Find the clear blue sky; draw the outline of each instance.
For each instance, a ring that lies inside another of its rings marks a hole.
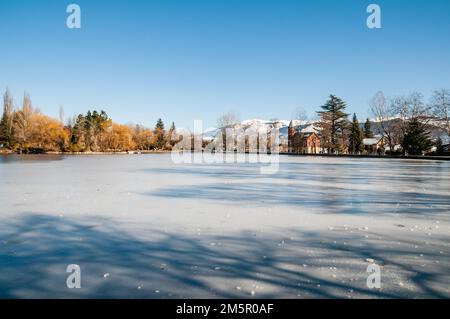
[[[79,31],[66,29],[66,7],[71,1],[39,0],[0,0],[0,88],[10,87],[18,105],[25,90],[30,93],[34,104],[44,112],[56,117],[60,103],[68,116],[94,108],[103,109],[116,121],[123,123],[132,122],[153,126],[159,116],[167,122],[175,121],[178,127],[193,127],[193,119],[203,119],[206,126],[214,125],[218,116],[228,111],[234,111],[242,118],[290,118],[294,109],[301,105],[311,116],[332,92],[347,100],[349,112],[355,112],[362,118],[369,115],[367,102],[376,91],[383,90],[386,95],[406,94],[414,90],[422,91],[427,98],[434,89],[450,86],[450,0],[389,0],[381,1],[341,0],[178,0],[114,1],[74,0],[82,9],[82,27]],[[366,6],[371,3],[379,3],[382,9],[382,30],[369,30],[366,26]]]

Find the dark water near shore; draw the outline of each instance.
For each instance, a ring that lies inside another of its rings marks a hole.
[[[0,155],[0,164],[5,163],[11,163],[19,161],[20,162],[39,162],[54,161],[61,160],[65,157],[63,155],[47,154],[30,154],[24,155],[14,154],[11,154],[7,155]]]

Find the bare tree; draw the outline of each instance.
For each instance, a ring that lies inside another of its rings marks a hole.
[[[419,92],[414,92],[410,94],[408,98],[410,107],[410,118],[416,118],[423,121],[428,121],[430,118],[431,114],[430,110],[432,109],[424,102],[424,98],[423,95]]]
[[[393,98],[391,101],[391,107],[392,111],[398,119],[397,120],[400,134],[399,139],[402,144],[403,148],[403,152],[405,153],[406,148],[404,144],[405,138],[408,132],[409,124],[412,120],[420,123],[426,126],[431,118],[430,107],[426,105],[422,94],[418,92],[413,92],[407,96]]]
[[[297,107],[292,113],[292,119],[295,120],[302,122],[305,122],[309,120],[307,112],[304,108],[300,107]]]
[[[397,136],[398,142],[402,142],[407,131],[407,123],[409,118],[411,118],[411,107],[410,102],[407,97],[402,96],[398,96],[390,99],[389,104],[390,111],[393,118],[392,118],[391,122],[394,122],[396,130],[395,131]]]
[[[32,133],[32,116],[35,111],[33,109],[31,100],[29,94],[25,93],[23,100],[22,109],[14,113],[14,126],[13,124],[14,139],[18,141],[21,145],[27,147]]]
[[[383,92],[379,91],[375,95],[369,102],[370,108],[372,113],[375,118],[375,124],[378,129],[386,139],[391,152],[393,151],[396,144],[396,135],[398,131],[398,127],[396,123],[393,119],[393,113],[392,109],[387,102]]]
[[[232,112],[228,112],[217,119],[217,124],[218,128],[224,128],[232,126],[238,123],[239,123],[239,118],[236,114]]]
[[[32,114],[33,112],[33,108],[30,96],[29,94],[25,92],[24,94],[23,101],[22,109],[23,113],[27,115],[28,116]]]
[[[239,123],[240,120],[236,114],[232,112],[229,112],[225,114],[218,118],[217,123],[218,128],[221,130],[222,137],[224,150],[227,150],[227,145],[235,143],[233,137],[227,137],[227,128],[231,128],[235,125]]]
[[[59,120],[62,126],[63,125],[64,127],[65,121],[65,114],[64,109],[62,105],[60,105],[59,108]]]
[[[406,122],[412,119],[419,119],[423,121],[428,120],[430,113],[430,107],[424,103],[424,99],[422,94],[418,92],[414,92],[407,96],[397,97],[391,99],[391,107],[394,114],[398,116],[402,121]]]
[[[8,115],[12,115],[13,111],[13,99],[11,94],[8,88],[7,88],[5,92],[3,97],[4,99],[4,110],[2,111]]]
[[[432,109],[434,115],[438,121],[439,128],[440,127],[446,131],[449,136],[450,134],[450,90],[444,89],[439,90],[435,91],[431,99],[430,105]]]

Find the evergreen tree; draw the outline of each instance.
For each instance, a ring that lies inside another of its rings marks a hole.
[[[443,155],[445,153],[445,149],[441,137],[439,137],[436,142],[435,144],[436,148],[436,154],[439,155]]]
[[[98,151],[104,149],[104,145],[103,136],[107,127],[111,125],[112,121],[104,111],[97,112],[96,110],[92,111],[89,110],[86,115],[80,114],[77,117],[74,126],[72,130],[71,143],[74,146],[72,150],[79,151]]]
[[[369,119],[368,117],[364,125],[364,134],[365,138],[373,138],[373,133],[371,129],[371,124]]]
[[[318,125],[321,129],[321,133],[325,148],[327,148],[329,153],[342,152],[345,146],[344,143],[344,130],[346,127],[348,114],[344,112],[347,104],[341,99],[334,95],[330,95],[329,100],[321,108],[324,110],[318,112],[320,119]]]
[[[409,121],[407,125],[406,132],[403,143],[403,148],[406,153],[410,155],[423,155],[423,153],[429,151],[433,145],[433,142],[431,141],[430,134],[426,129],[425,125],[417,118],[414,118]]]
[[[161,118],[160,117],[157,121],[155,128],[157,130],[159,130],[164,131],[165,129],[164,124]]]
[[[350,127],[349,146],[350,152],[353,154],[358,154],[364,150],[363,140],[364,138],[364,134],[360,127],[359,121],[358,120],[355,113],[353,116],[352,122]]]
[[[0,121],[0,143],[6,147],[11,147],[12,137],[13,112],[13,107],[12,96],[7,88],[4,95],[4,99],[3,112],[2,117]]]
[[[156,148],[158,149],[162,149],[165,147],[166,143],[166,139],[164,127],[165,127],[163,122],[161,118],[160,117],[157,121],[155,128],[156,142]]]
[[[4,111],[1,119],[0,122],[0,144],[6,146],[9,144],[9,138],[8,129],[9,117]]]

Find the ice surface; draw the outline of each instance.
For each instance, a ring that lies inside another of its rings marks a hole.
[[[11,157],[0,159],[0,297],[13,298],[65,297],[70,298],[114,297],[135,298],[312,298],[450,297],[450,162],[373,159],[282,157],[278,174],[261,176],[259,166],[252,164],[174,165],[168,153],[147,155],[39,157],[25,160]],[[370,289],[366,287],[367,266],[374,263],[381,266],[381,289]],[[70,263],[81,266],[81,289],[68,289],[66,268]]]

